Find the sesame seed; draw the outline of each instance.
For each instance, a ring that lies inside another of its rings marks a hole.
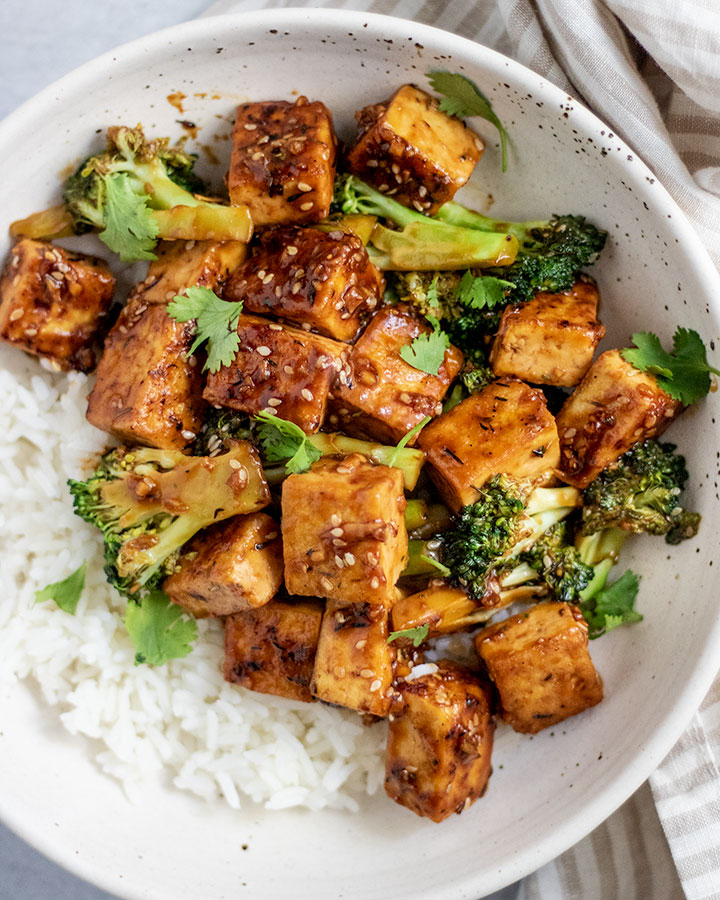
[[[262,411],[270,415],[277,415],[277,410],[271,407],[267,407]]]
[[[267,401],[269,406],[273,407],[277,407],[281,405],[282,404],[282,400],[278,398],[271,398]]]
[[[354,565],[356,561],[354,555],[350,552],[345,552],[344,557],[345,565],[350,566]]]
[[[340,666],[338,666],[334,668],[334,673],[336,677],[340,678],[344,677],[345,673],[345,668]]]
[[[378,167],[378,161],[376,160],[372,159],[367,161],[367,166],[373,168]]]
[[[264,357],[267,357],[271,355],[271,349],[264,345],[262,345],[256,348],[258,354]]]
[[[320,583],[324,590],[328,591],[332,589],[332,582],[325,577],[321,577]]]
[[[399,399],[404,403],[408,404],[411,402],[411,398],[409,394],[407,392],[403,392],[399,395]]]
[[[395,175],[399,174],[400,170],[399,165],[395,163],[394,162],[391,166],[391,170]]]
[[[313,189],[311,185],[310,185],[305,182],[298,182],[297,185],[298,190],[305,192],[311,191]]]
[[[238,460],[233,458],[229,460],[229,466],[235,470],[239,470],[242,466],[242,463]]]
[[[382,684],[381,680],[380,679],[376,679],[371,683],[370,688],[370,692],[376,692],[381,688]]]
[[[289,375],[293,375],[294,371],[293,367],[289,365],[285,365],[283,368],[284,372]]]
[[[370,584],[372,589],[377,589],[380,585],[379,579],[377,577],[373,577]]]
[[[189,441],[190,440],[192,440],[196,437],[196,433],[190,430],[183,430],[182,433],[182,437]]]
[[[355,647],[358,649],[362,649],[367,643],[367,639],[363,639],[356,642]]]
[[[306,401],[311,402],[314,398],[312,392],[306,388],[301,389],[301,395]]]
[[[267,284],[270,282],[274,279],[274,273],[271,272],[267,274],[262,278],[262,282],[263,284]]]
[[[564,437],[570,439],[575,436],[577,432],[575,428],[567,428],[564,433]]]
[[[26,336],[31,337],[35,336],[38,332],[38,328],[27,328],[24,332]]]
[[[277,331],[281,331],[283,330],[282,326],[276,323],[270,323],[268,327],[271,329],[269,330]]]
[[[427,194],[427,189],[424,185],[420,185],[418,189],[418,195],[422,198],[424,198]]]
[[[271,532],[267,534],[265,539],[269,541],[275,540],[278,536],[278,532],[276,531],[271,531]]]
[[[188,365],[192,368],[196,367],[197,363],[197,359],[194,355],[190,355],[187,359],[187,361]]]
[[[24,314],[24,310],[21,308],[16,309],[10,314],[9,319],[11,321],[16,321],[20,319]]]
[[[334,538],[332,542],[333,546],[336,547],[343,547],[347,546],[347,542],[343,540],[338,538]]]
[[[344,566],[343,558],[336,554],[334,558],[335,563],[338,568],[343,568]]]
[[[285,248],[288,255],[293,256],[297,254],[298,253],[298,249],[295,245],[290,245]]]
[[[301,282],[297,281],[292,285],[291,292],[293,295],[297,294],[300,290],[302,286]]]
[[[257,129],[257,125],[253,123],[246,123],[244,126],[245,130],[252,131],[256,130]]]
[[[361,677],[366,678],[372,678],[375,674],[374,670],[366,668],[365,668],[360,671],[360,673]]]
[[[423,206],[421,202],[417,200],[413,200],[412,203],[413,206],[417,211],[422,212],[423,210]]]
[[[251,157],[252,161],[257,161],[263,158],[264,154],[260,151],[256,151],[258,152],[253,153]]]
[[[336,527],[332,529],[329,532],[331,536],[336,537],[342,537],[344,533],[343,529],[340,527]]]
[[[188,240],[185,245],[186,250],[191,250],[194,248],[196,241],[194,240]]]
[[[257,274],[258,278],[262,279],[267,275],[266,270],[262,269],[257,272]]]
[[[165,294],[165,299],[167,300],[171,300],[173,299],[175,295],[175,291],[171,290],[167,290]]]
[[[313,201],[308,201],[301,204],[300,205],[300,209],[303,211],[307,211],[311,209],[314,205]]]
[[[351,469],[345,466],[340,465],[336,467],[336,472],[339,474],[349,474],[351,471]]]
[[[335,526],[340,525],[341,521],[342,521],[340,516],[336,514],[332,514],[330,519],[331,523],[331,524]]]

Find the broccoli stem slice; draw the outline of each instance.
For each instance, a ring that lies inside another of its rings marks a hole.
[[[158,237],[168,240],[205,240],[250,242],[253,231],[253,225],[249,209],[245,206],[227,206],[209,203],[193,205],[186,203],[166,209],[152,210],[151,216],[158,229]]]
[[[412,490],[416,486],[425,458],[422,450],[406,447],[400,449],[360,439],[351,438],[339,433],[322,433],[308,435],[308,441],[325,456],[346,455],[360,452],[376,464],[398,468],[403,472],[405,490]]]
[[[618,560],[620,552],[629,534],[621,528],[609,527],[590,535],[579,536],[576,541],[576,546],[582,562],[593,567],[594,572],[593,577],[586,587],[578,593],[580,600],[584,603],[590,600],[605,588],[611,570]]]
[[[424,526],[428,522],[429,508],[427,502],[422,499],[409,499],[405,511],[405,523],[408,531],[413,531]]]
[[[34,239],[55,239],[74,235],[75,231],[72,219],[65,205],[61,204],[30,215],[23,219],[12,222],[9,227],[9,233],[12,239],[23,237]]]
[[[425,540],[417,539],[410,539],[408,543],[408,562],[400,577],[423,575],[433,575],[441,577],[443,568],[440,557],[440,542],[436,539]]]
[[[521,245],[528,240],[529,232],[535,229],[544,229],[550,224],[550,220],[541,220],[524,222],[520,223],[500,220],[485,216],[454,201],[450,201],[442,205],[434,216],[439,220],[453,225],[488,232],[503,232],[508,233],[516,237]]]

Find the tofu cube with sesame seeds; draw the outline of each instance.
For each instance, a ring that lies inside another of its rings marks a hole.
[[[393,663],[395,652],[393,645],[388,643],[388,614],[383,608],[365,602],[349,606],[334,599],[329,599],[323,616],[310,689],[314,696],[323,701],[378,716],[387,716],[392,697]]]
[[[293,422],[308,434],[317,431],[323,423],[332,377],[341,365],[347,349],[345,345],[306,331],[285,326],[261,317],[240,315],[237,327],[240,343],[233,362],[208,375],[203,395],[210,403],[254,414],[263,410]]]
[[[606,468],[611,465],[637,442],[660,435],[682,409],[682,404],[663,391],[652,374],[641,372],[624,359],[619,350],[610,350],[600,355],[590,368],[580,384],[566,401],[557,417],[557,424],[560,446],[559,475],[563,480],[582,490]]]
[[[598,703],[603,699],[602,682],[588,653],[588,627],[579,609],[567,603],[549,602],[537,604],[527,611],[485,628],[474,637],[476,649],[499,693],[503,717],[517,732],[534,734]]]
[[[229,275],[244,261],[247,254],[247,245],[237,241],[160,241],[154,251],[157,258],[150,262],[145,279],[134,286],[129,299],[141,296],[147,305],[155,303],[166,305],[176,295],[193,286],[205,287],[220,294]]]
[[[348,360],[348,371],[342,370],[335,376],[329,413],[331,424],[352,433],[394,445],[427,416],[434,417],[442,412],[442,400],[463,363],[463,353],[452,345],[448,347],[436,375],[428,374],[412,366],[401,357],[401,350],[421,335],[433,332],[431,326],[405,305],[382,308],[374,317],[351,351]]]
[[[194,339],[194,322],[180,323],[168,315],[164,305],[147,305],[141,294],[125,306],[106,339],[104,351],[98,366],[96,383],[88,398],[87,419],[91,424],[114,435],[121,440],[166,449],[183,449],[193,441],[202,424],[205,405],[202,400],[202,385],[200,367],[189,351]]]
[[[395,598],[395,584],[407,561],[408,541],[404,515],[406,505],[402,473],[399,469],[373,465],[362,454],[353,454],[344,458],[324,457],[313,464],[308,472],[288,476],[282,487],[282,527],[285,567],[285,581],[288,591],[297,595],[330,598],[342,604],[368,603],[373,606],[391,607]]]
[[[337,340],[352,341],[371,313],[378,305],[383,295],[384,277],[370,261],[366,248],[356,235],[341,231],[326,232],[311,228],[288,227],[267,230],[261,237],[259,247],[253,255],[231,278],[225,293],[226,300],[243,300],[246,312],[274,315],[308,327]]]
[[[173,573],[163,583],[163,589],[172,601],[196,618],[223,616],[262,606],[270,601],[277,593],[283,581],[283,559],[279,525],[267,514],[260,512],[247,515],[239,515],[202,531],[184,547]]]
[[[231,615],[225,621],[225,655],[223,672],[225,680],[255,691],[307,702],[315,701],[310,689],[323,612],[323,604],[316,600],[288,599],[273,599],[264,606]]]
[[[346,162],[348,170],[405,205],[431,216],[467,182],[484,149],[483,141],[458,118],[449,116],[439,110],[437,99],[409,84],[401,87],[386,101],[366,107],[356,114],[360,131],[356,142],[346,151]]]
[[[48,360],[52,369],[88,372],[96,367],[102,340],[109,323],[107,318],[115,290],[115,279],[103,260],[54,246],[47,242],[23,238],[12,248],[0,280],[0,338],[29,353]]]
[[[605,327],[596,319],[599,296],[596,285],[587,281],[577,281],[569,290],[559,293],[540,292],[529,302],[505,308],[489,359],[497,377],[514,376],[536,384],[563,386],[574,386],[581,380],[590,366],[597,345],[605,334]]]
[[[238,107],[232,134],[232,153],[227,181],[231,204],[248,206],[254,225],[318,223],[328,215],[334,187],[337,142],[330,112],[323,103],[300,96],[295,102],[275,101],[244,103]]]
[[[559,462],[559,442],[555,422],[547,407],[543,392],[515,379],[503,379],[492,383],[440,416],[424,428],[418,437],[418,445],[425,451],[430,474],[446,503],[456,512],[478,499],[478,489],[494,475],[504,473],[519,479],[527,479],[542,482],[548,478]]]
[[[411,675],[395,682],[396,699],[391,710],[386,757],[385,789],[389,797],[419,815],[439,823],[454,813],[460,813],[485,793],[490,775],[494,727],[490,711],[488,686],[472,673],[459,665],[444,660],[432,666],[432,671],[415,678]]]

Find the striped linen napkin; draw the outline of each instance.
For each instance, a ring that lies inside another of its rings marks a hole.
[[[695,227],[716,265],[720,268],[720,0],[528,0],[333,0],[305,3],[300,0],[218,0],[204,15],[277,7],[307,6],[352,9],[393,15],[443,28],[491,47],[515,59],[581,99],[615,130],[650,166]],[[720,677],[681,739],[645,785],[600,827],[552,862],[489,900],[720,900]]]

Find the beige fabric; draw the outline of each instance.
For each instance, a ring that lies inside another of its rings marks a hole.
[[[583,100],[648,163],[693,224],[716,265],[720,267],[720,0],[529,0],[333,0],[305,3],[300,0],[219,0],[205,14],[302,5],[363,10],[394,15],[444,28],[490,46],[522,63]],[[499,900],[686,900],[720,900],[720,683],[719,679],[685,734],[647,783],[597,830],[559,858],[495,897]]]

